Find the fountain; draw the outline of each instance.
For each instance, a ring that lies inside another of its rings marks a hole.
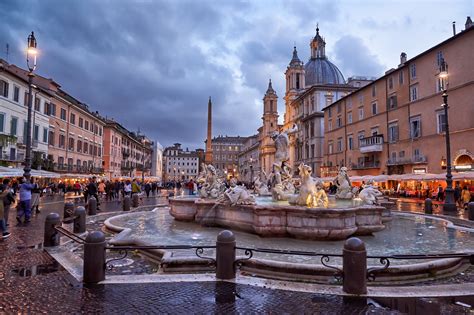
[[[378,191],[373,187],[371,182],[366,185],[357,199],[350,183],[346,168],[342,167],[335,181],[338,188],[335,202],[325,194],[321,180],[313,177],[311,167],[301,163],[298,168],[300,179],[297,186],[288,165],[288,132],[273,135],[277,149],[270,179],[271,184],[270,191],[266,185],[266,174],[262,171],[257,179],[256,192],[263,193],[255,197],[248,192],[244,186],[238,186],[235,180],[231,180],[230,188],[225,190],[224,181],[217,173],[212,165],[203,164],[198,181],[201,185],[198,198],[181,197],[169,198],[170,213],[177,221],[194,221],[205,226],[217,226],[241,230],[263,236],[285,236],[317,240],[341,240],[353,235],[369,235],[385,229],[386,208],[376,205]],[[267,202],[269,193],[272,197],[272,202]]]

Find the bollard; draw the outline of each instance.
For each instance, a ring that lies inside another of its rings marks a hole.
[[[51,213],[49,214],[48,214],[45,221],[44,238],[44,247],[49,247],[58,246],[60,242],[60,237],[59,233],[55,230],[55,226],[61,225],[60,224],[60,218],[59,214],[55,213]]]
[[[84,207],[80,206],[78,207],[77,207],[74,213],[75,219],[74,217],[73,226],[73,233],[84,233],[86,230],[86,211]]]
[[[106,248],[105,235],[99,231],[95,231],[87,235],[84,245],[83,276],[83,283],[97,283],[101,281],[105,280],[106,256]]]
[[[139,197],[137,193],[136,193],[132,195],[132,206],[135,208],[139,206]]]
[[[216,244],[216,279],[226,280],[235,279],[236,271],[234,263],[236,259],[236,242],[234,234],[228,230],[224,230],[218,234]]]
[[[64,207],[64,211],[63,218],[64,220],[73,216],[74,212],[74,204],[72,202],[68,201],[69,202],[65,202]]]
[[[97,201],[94,196],[90,196],[88,200],[88,215],[96,215],[97,213]]]
[[[123,211],[130,211],[131,205],[131,199],[129,195],[126,195],[123,200]]]
[[[356,294],[358,295],[367,293],[367,253],[364,242],[358,238],[352,237],[347,240],[344,244],[343,253],[343,291],[350,294]]]
[[[424,204],[425,215],[426,214],[431,214],[433,213],[433,209],[432,200],[430,198],[426,198]]]
[[[468,208],[468,219],[472,221],[474,221],[474,202],[469,202],[468,205],[467,210]]]

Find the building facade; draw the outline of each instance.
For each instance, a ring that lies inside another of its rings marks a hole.
[[[163,148],[161,144],[157,141],[155,141],[153,146],[152,159],[151,172],[151,176],[156,177],[159,182],[161,182],[163,178]]]
[[[240,180],[239,159],[239,155],[247,138],[238,136],[219,136],[212,139],[213,164],[216,169],[225,175],[228,179],[233,177]]]
[[[26,143],[26,132],[28,104],[28,82],[27,75],[15,66],[9,64],[0,58],[0,161],[3,165],[8,166],[21,167],[25,159]],[[32,168],[36,169],[45,168],[45,161],[47,157],[48,146],[49,119],[47,114],[49,104],[53,98],[53,94],[37,84],[32,93],[32,127],[31,131],[32,139]],[[37,78],[33,81],[37,83]]]
[[[454,171],[473,170],[474,161],[474,105],[474,65],[472,61],[472,47],[474,47],[474,28],[472,24],[466,24],[465,30],[411,59],[407,60],[406,54],[402,53],[399,66],[386,72],[384,76],[335,102],[324,109],[326,148],[322,170],[322,176],[333,176],[341,165],[348,167],[351,175],[421,173],[441,173],[445,171],[446,159],[445,117],[442,98],[443,90],[447,89],[448,94],[451,150]],[[442,78],[443,61],[448,64],[448,79]]]
[[[199,157],[196,151],[183,150],[180,143],[176,143],[170,147],[166,147],[163,153],[163,163],[164,176],[163,174],[164,181],[170,182],[171,181],[175,181],[173,182],[188,180],[192,179],[195,180],[199,174]]]
[[[239,166],[240,180],[246,183],[252,182],[254,178],[258,175],[261,169],[259,156],[260,156],[259,150],[259,146],[260,142],[257,134],[252,136],[247,137],[243,145],[240,153],[238,158],[239,160],[238,164]]]

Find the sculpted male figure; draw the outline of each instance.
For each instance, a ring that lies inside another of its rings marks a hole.
[[[289,159],[289,135],[295,133],[297,130],[296,124],[293,128],[286,130],[285,130],[280,133],[276,131],[272,133],[272,136],[271,136],[275,143],[276,152],[275,153],[275,164],[276,164],[281,167],[283,163],[288,161]]]

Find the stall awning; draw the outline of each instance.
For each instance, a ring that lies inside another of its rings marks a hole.
[[[0,177],[22,177],[24,173],[24,170],[19,168],[12,168],[8,167],[0,166]],[[31,176],[33,177],[50,178],[58,178],[61,176],[60,175],[56,173],[43,170],[36,170],[32,169],[31,172]]]

